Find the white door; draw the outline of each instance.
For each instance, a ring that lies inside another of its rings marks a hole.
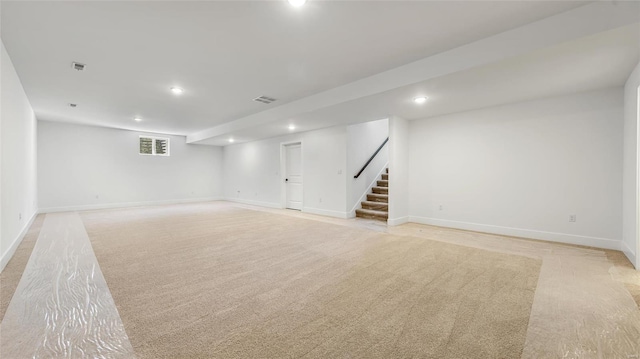
[[[302,166],[301,143],[285,145],[285,164],[286,168],[285,173],[286,201],[286,208],[300,210],[302,209],[303,188],[302,177]]]

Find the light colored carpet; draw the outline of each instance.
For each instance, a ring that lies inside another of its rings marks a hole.
[[[40,232],[45,216],[44,214],[39,214],[34,221],[11,259],[0,275],[0,322],[3,318],[9,304],[18,285]]]
[[[640,307],[640,271],[636,270],[625,255],[621,251],[605,250],[606,256],[615,265],[611,271],[613,278],[623,284],[633,298],[639,309]]]
[[[403,237],[275,214],[231,207],[204,204],[82,213],[82,217],[104,275],[135,351],[140,358],[355,358],[516,358],[521,356],[540,265],[540,260],[410,237]]]
[[[90,242],[79,215],[75,212],[47,214],[45,218],[37,240],[16,290],[0,325],[0,356],[4,358],[135,358],[133,348],[129,342],[123,325],[91,247]]]

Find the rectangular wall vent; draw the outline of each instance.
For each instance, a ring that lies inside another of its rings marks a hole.
[[[253,99],[253,101],[260,102],[265,104],[269,104],[275,101],[276,101],[276,99],[266,96],[260,96],[258,97]]]
[[[72,64],[72,68],[77,71],[84,71],[86,65],[81,63],[73,62]]]

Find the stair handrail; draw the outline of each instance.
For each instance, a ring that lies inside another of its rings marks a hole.
[[[389,140],[389,137],[387,137],[384,141],[378,148],[375,152],[368,160],[360,170],[354,177],[354,179],[357,179],[362,173],[370,163]]]

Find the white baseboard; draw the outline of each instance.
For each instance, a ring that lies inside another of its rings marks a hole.
[[[640,268],[636,267],[636,255],[627,244],[628,243],[622,242],[621,245],[621,250],[626,256],[630,261],[635,268],[639,270],[640,270]]]
[[[249,200],[237,198],[225,198],[224,200],[226,201],[244,204],[257,206],[270,208],[274,208],[278,209],[282,208],[280,204],[279,203],[265,202]]]
[[[12,257],[28,231],[36,217],[39,212],[36,210],[26,225],[17,236],[9,247],[6,253],[4,253],[0,259],[0,272],[2,272]]]
[[[409,222],[409,217],[405,216],[406,217],[402,217],[390,219],[387,220],[387,225],[390,226],[395,226]]]
[[[352,218],[356,216],[356,210],[361,204],[369,193],[369,191],[385,171],[388,166],[389,162],[386,162],[382,169],[379,172],[372,182],[369,185],[354,206],[348,213],[348,218]]]
[[[199,198],[179,199],[156,201],[134,202],[114,203],[110,203],[86,205],[73,206],[41,208],[39,213],[69,212],[72,211],[77,211],[98,210],[102,209],[125,208],[132,207],[151,206],[175,204],[214,201],[221,200],[221,197],[207,197],[205,198]]]
[[[343,218],[343,219],[347,218],[348,214],[345,212],[336,211],[321,209],[307,207],[303,207],[302,212],[307,213],[326,216],[339,218]]]
[[[315,208],[308,207],[304,207],[300,212],[319,215],[340,218],[348,218],[346,212],[335,211]],[[263,207],[279,209],[283,209],[280,203],[264,202],[235,198],[226,198],[225,201],[233,202],[238,203],[256,206]]]
[[[498,226],[439,219],[413,216],[409,216],[409,222],[474,231],[517,237],[542,240],[570,244],[588,246],[606,249],[621,250],[621,241],[607,238],[592,237],[553,232],[549,232],[525,229]]]

